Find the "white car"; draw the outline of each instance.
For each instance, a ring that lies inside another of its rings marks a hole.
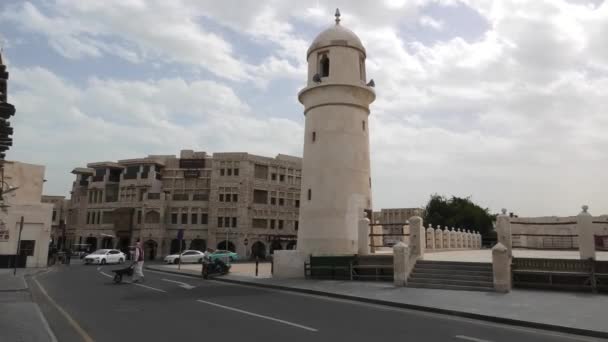
[[[182,263],[202,263],[206,253],[196,250],[187,250],[180,254],[172,254],[165,257],[164,260],[165,263],[172,264],[170,263],[176,264],[180,263],[180,258]]]
[[[122,264],[126,259],[126,255],[120,251],[115,249],[100,249],[90,254],[89,254],[84,258],[85,264],[101,264],[101,265],[113,263]]]

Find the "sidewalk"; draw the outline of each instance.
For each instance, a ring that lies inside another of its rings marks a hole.
[[[18,269],[16,277],[13,274],[13,269],[0,269],[0,341],[57,342],[49,327],[37,304],[33,302],[26,282],[24,276],[41,272],[41,269]]]
[[[495,322],[598,337],[608,338],[608,321],[606,317],[606,308],[608,308],[608,295],[598,295],[583,293],[557,292],[517,289],[507,294],[487,292],[460,291],[396,287],[387,282],[367,282],[295,279],[276,279],[243,274],[230,274],[216,279],[216,280],[236,283],[347,299],[397,307],[441,313]],[[200,276],[200,271],[185,269],[178,271],[173,265],[154,265],[147,268],[168,272]]]

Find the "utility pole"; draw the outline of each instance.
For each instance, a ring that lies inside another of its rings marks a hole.
[[[14,276],[16,275],[17,267],[17,262],[19,257],[20,251],[20,246],[21,236],[23,228],[24,222],[24,218],[25,217],[21,216],[19,230],[17,245],[17,249],[14,261]]]

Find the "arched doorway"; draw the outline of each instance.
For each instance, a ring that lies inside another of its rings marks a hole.
[[[270,254],[274,254],[274,251],[277,250],[282,250],[283,248],[280,242],[281,241],[273,241],[270,247]]]
[[[256,241],[251,247],[251,258],[254,259],[257,257],[260,259],[265,259],[266,257],[266,248],[265,244],[260,241]]]
[[[203,239],[193,239],[190,245],[190,249],[192,250],[205,251],[206,249],[206,241]]]
[[[101,241],[101,248],[105,249],[109,249],[113,248],[113,238],[109,237],[103,237]]]
[[[286,247],[287,250],[295,250],[297,246],[297,242],[296,241],[292,241],[288,243]]]
[[[147,261],[148,260],[155,260],[156,255],[157,253],[157,249],[158,245],[156,241],[152,240],[147,240],[144,244],[144,255]]]
[[[176,254],[181,252],[179,251],[182,251],[186,249],[186,242],[183,240],[181,240],[181,247],[180,249],[180,244],[178,239],[173,239],[171,242],[170,250],[170,254]]]
[[[87,244],[87,252],[92,252],[97,249],[97,238],[95,237],[90,237],[92,236],[88,237],[87,237],[85,241],[85,244]]]
[[[233,243],[229,241],[225,241],[225,240],[218,243],[217,248],[217,249],[222,250],[228,250],[232,252],[235,252],[235,247]]]

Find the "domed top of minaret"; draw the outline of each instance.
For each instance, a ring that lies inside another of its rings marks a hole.
[[[352,31],[340,24],[340,14],[339,9],[336,9],[335,18],[335,25],[323,31],[316,37],[308,50],[307,55],[310,55],[313,51],[324,47],[333,46],[348,46],[360,50],[365,54],[365,49],[359,37]]]

